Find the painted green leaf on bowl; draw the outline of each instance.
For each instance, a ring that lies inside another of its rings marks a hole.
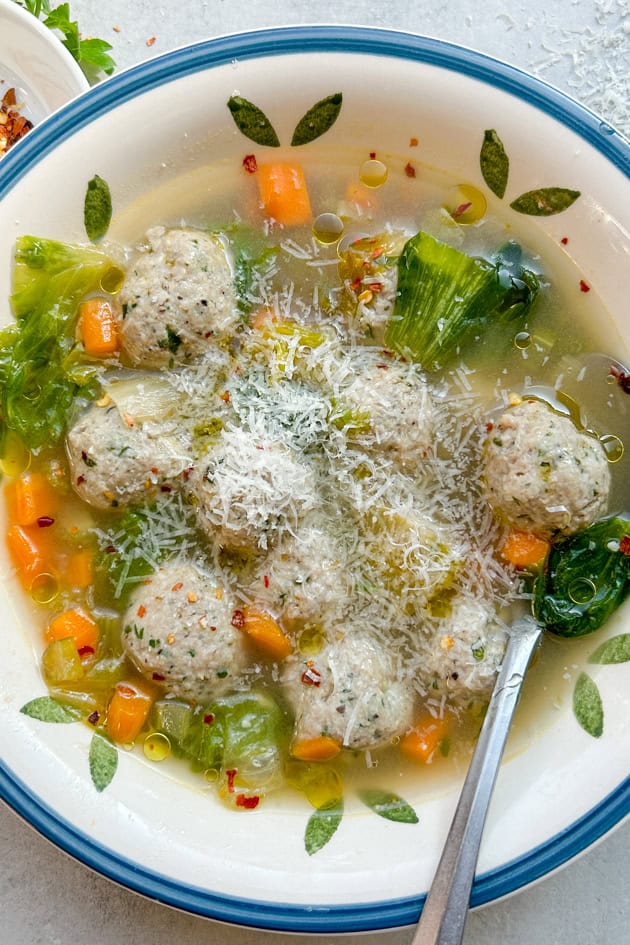
[[[575,687],[573,697],[573,707],[576,718],[581,727],[589,734],[598,739],[603,734],[604,716],[603,706],[598,687],[588,674],[582,672],[578,678]]]
[[[617,664],[630,661],[630,633],[615,636],[606,641],[592,653],[588,661],[591,663],[606,664]]]
[[[251,102],[239,96],[232,96],[228,101],[227,105],[238,128],[244,135],[260,145],[279,148],[280,144],[277,134],[270,121],[262,110]]]
[[[402,798],[394,792],[377,789],[366,789],[359,792],[359,799],[376,814],[390,821],[413,824],[418,823],[418,817],[414,809]]]
[[[92,242],[99,240],[106,234],[110,224],[112,215],[112,202],[110,189],[108,183],[98,175],[95,175],[88,183],[84,201],[84,223],[87,235]]]
[[[305,836],[305,848],[307,853],[312,856],[328,843],[340,825],[343,815],[343,803],[340,799],[333,807],[316,810],[310,817],[306,827]]]
[[[309,143],[324,134],[335,122],[340,112],[342,104],[342,93],[338,92],[321,100],[305,113],[295,128],[291,142],[291,146],[299,146]]]
[[[109,741],[96,732],[92,738],[89,753],[89,765],[92,781],[97,791],[101,792],[110,784],[116,772],[118,763],[118,753],[116,749]]]
[[[49,723],[68,723],[75,722],[80,717],[79,713],[63,705],[54,698],[47,696],[43,696],[34,699],[26,703],[20,710],[20,712],[32,718]]]
[[[511,208],[520,213],[533,216],[550,216],[563,211],[570,207],[580,195],[581,192],[560,187],[549,187],[529,191],[522,194],[510,204]]]
[[[485,131],[480,154],[480,167],[482,175],[489,189],[499,198],[503,198],[507,184],[509,172],[509,159],[502,142],[495,130],[489,129]]]

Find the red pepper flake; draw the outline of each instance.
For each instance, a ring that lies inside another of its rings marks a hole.
[[[384,363],[377,363],[376,365],[377,369],[385,369],[385,370],[389,369],[390,364]]]
[[[83,475],[79,475],[81,476],[78,476],[76,481],[77,485],[82,485],[86,480],[84,476]]]
[[[203,717],[203,723],[209,725],[213,723],[215,719],[215,715],[212,713],[206,713]]]
[[[588,284],[585,280],[581,279],[580,280],[579,286],[581,292],[585,293],[589,292],[591,287]]]
[[[245,616],[243,611],[236,609],[233,613],[231,619],[231,625],[238,629],[243,629],[245,626]]]
[[[270,583],[268,575],[264,575],[263,578],[263,583],[265,588],[269,588]]]
[[[301,674],[301,680],[303,684],[318,687],[321,685],[321,675],[317,669],[310,665],[309,665],[305,671]]]
[[[122,696],[128,698],[137,696],[137,691],[133,688],[125,684],[118,684],[116,687],[117,692]]]
[[[108,545],[104,549],[106,553],[116,553],[117,550],[115,545]]]
[[[142,604],[138,607],[137,612],[137,616],[140,618],[144,617],[146,613],[146,607]]]
[[[630,556],[630,535],[624,535],[620,542],[619,548],[620,552],[626,556]]]
[[[87,720],[90,724],[95,725],[98,723],[100,716],[99,712],[95,710],[95,711],[90,714],[87,718]]]
[[[384,287],[383,283],[379,282],[369,282],[371,283],[366,283],[367,287],[374,293],[378,293],[378,292],[382,291],[383,287]]]
[[[160,491],[163,493],[171,493],[173,490],[172,486],[171,486],[167,484],[163,484],[162,486],[161,484]]]
[[[217,628],[216,626],[210,626],[210,628],[209,628],[211,632],[216,632]]]
[[[561,238],[560,243],[563,245],[567,245],[569,241],[568,237],[565,236]]]
[[[150,47],[154,45],[156,41],[156,36],[150,36],[146,41],[146,47]]]
[[[494,425],[492,421],[487,421],[485,428],[487,433],[491,432],[494,426]]]
[[[151,472],[155,475],[157,475],[159,472],[159,468],[156,466],[152,466],[151,468]]]
[[[371,160],[374,160],[376,157],[376,152],[372,151],[374,152],[370,152],[369,156]]]
[[[121,32],[121,27],[118,25],[114,25],[112,28],[114,32],[119,33]]]
[[[183,469],[182,478],[187,482],[194,469],[194,466],[191,466],[184,470]]]
[[[472,206],[472,202],[468,201],[459,205],[451,214],[453,218],[457,218],[462,215]]]
[[[230,403],[230,394],[229,390],[227,390],[222,393],[219,396],[222,401],[226,403]]]
[[[152,679],[155,681],[164,681],[166,677],[162,674],[158,672],[153,672],[152,675]]]
[[[183,582],[178,582],[172,586],[171,590],[174,592],[180,591],[183,586]]]
[[[352,290],[356,292],[360,289],[362,285],[362,281],[360,277],[359,277],[354,278],[350,284],[351,291]]]
[[[419,139],[415,137],[411,137],[409,142],[409,146],[412,147],[417,147],[419,143]]]
[[[82,658],[92,655],[96,652],[93,647],[88,645],[85,645],[78,650],[78,655]]]
[[[227,788],[230,793],[234,793],[234,784],[237,773],[237,769],[229,769],[224,773],[226,773],[227,783]]]
[[[37,520],[37,525],[41,528],[46,528],[51,526],[54,524],[55,520],[52,516],[40,516]]]
[[[623,392],[630,394],[630,375],[614,366],[611,366],[609,373],[616,379]]]
[[[242,164],[245,171],[250,174],[254,174],[257,170],[257,162],[256,158],[254,154],[249,154],[244,157]]]
[[[260,801],[259,796],[255,795],[249,796],[242,794],[238,794],[235,799],[236,806],[249,810],[255,809],[258,805]]]
[[[416,170],[414,166],[408,161],[404,168],[405,175],[410,178],[416,178]]]

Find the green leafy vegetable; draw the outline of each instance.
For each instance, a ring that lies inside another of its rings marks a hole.
[[[630,589],[629,579],[630,557],[621,550],[624,538],[630,540],[630,521],[619,517],[602,520],[575,535],[558,542],[552,546],[545,571],[537,578],[535,586],[534,612],[537,619],[547,630],[564,637],[579,637],[597,630],[624,600]]]
[[[299,146],[309,143],[324,134],[335,122],[340,112],[342,104],[342,93],[336,93],[321,100],[305,113],[298,123],[294,131],[291,143],[292,146]]]
[[[44,696],[33,699],[20,708],[20,712],[32,718],[49,723],[70,723],[75,721],[80,717],[79,713],[63,705],[55,699],[48,696]]]
[[[606,641],[591,654],[588,662],[599,664],[617,664],[630,661],[630,634],[626,633],[615,636]]]
[[[598,687],[592,679],[585,673],[581,673],[576,683],[573,698],[573,706],[576,719],[584,730],[595,738],[599,737],[603,734],[604,715],[602,702]]]
[[[396,822],[414,824],[418,822],[418,816],[412,807],[401,797],[391,792],[377,789],[366,789],[359,792],[359,797],[362,802],[381,817]]]
[[[116,772],[118,764],[118,753],[116,749],[109,741],[96,732],[92,738],[89,753],[89,765],[92,781],[97,791],[101,792],[110,784]]]
[[[109,53],[113,46],[101,39],[93,38],[82,39],[77,22],[72,20],[68,2],[52,8],[49,0],[13,0],[19,5],[38,18],[43,20],[44,25],[54,31],[58,31],[63,35],[62,43],[81,67],[90,81],[97,81],[99,72],[111,75],[117,65]]]
[[[393,316],[385,335],[387,346],[422,363],[427,368],[443,365],[457,350],[486,329],[498,324],[521,319],[529,310],[538,292],[539,280],[535,274],[522,266],[520,247],[515,243],[509,243],[499,251],[493,261],[471,257],[421,231],[406,243],[398,263],[398,289]]]
[[[511,208],[523,214],[535,216],[549,216],[560,212],[571,206],[579,196],[581,192],[558,187],[551,187],[529,191],[521,195],[510,204]]]
[[[271,123],[263,111],[251,102],[239,96],[232,96],[228,101],[227,105],[238,128],[244,135],[260,145],[274,147],[280,147],[280,141]]]
[[[63,243],[24,235],[17,240],[11,302],[18,323],[0,331],[0,400],[4,424],[17,433],[27,447],[37,449],[55,444],[65,431],[69,412],[78,393],[89,399],[98,392],[93,369],[86,373],[75,371],[73,352],[76,347],[76,318],[79,301],[88,293],[97,289],[105,273],[113,267],[113,261],[95,248]]]
[[[239,222],[231,222],[225,225],[212,228],[211,232],[228,242],[234,262],[234,282],[239,310],[244,314],[248,314],[259,304],[253,300],[259,295],[255,290],[257,280],[264,277],[272,266],[278,253],[278,247],[269,245],[269,240],[261,230]]]
[[[328,843],[340,825],[343,815],[343,803],[341,799],[334,807],[317,810],[310,817],[305,830],[305,848],[307,853],[312,856]]]
[[[503,198],[507,185],[509,170],[509,159],[505,150],[503,144],[496,131],[491,129],[484,132],[484,138],[480,154],[480,166],[483,177],[490,190],[499,198]]]
[[[87,235],[94,242],[103,237],[106,233],[110,225],[112,214],[112,203],[110,189],[106,181],[97,174],[88,183],[84,203],[84,223]]]

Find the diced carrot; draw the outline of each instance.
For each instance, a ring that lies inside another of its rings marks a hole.
[[[7,504],[11,521],[22,526],[29,526],[36,525],[40,519],[48,519],[53,516],[57,508],[57,495],[45,477],[39,473],[25,473],[8,485],[6,491]]]
[[[309,196],[303,171],[301,166],[287,163],[259,164],[257,176],[260,197],[266,214],[278,223],[290,226],[304,224],[311,220],[312,214]]]
[[[115,353],[119,348],[119,340],[116,317],[111,304],[107,299],[95,297],[87,300],[82,303],[79,310],[81,338],[87,353],[98,357]]]
[[[6,534],[7,545],[19,577],[25,589],[30,590],[33,581],[39,574],[50,573],[51,569],[47,562],[47,557],[40,540],[40,535],[35,533],[32,528],[25,527],[18,525],[11,525]]]
[[[415,762],[426,763],[431,761],[442,740],[447,736],[451,721],[449,713],[445,713],[442,718],[435,718],[426,711],[411,730],[402,737],[400,744],[401,751],[408,759]]]
[[[119,682],[115,688],[107,709],[106,732],[113,741],[122,744],[129,744],[133,742],[141,730],[147,719],[153,702],[153,696],[136,683]]]
[[[276,660],[281,660],[287,657],[292,651],[293,647],[290,639],[277,622],[270,614],[252,605],[248,605],[243,610],[243,620],[241,629],[255,645],[262,652]]]
[[[336,756],[341,750],[341,746],[338,741],[329,736],[322,735],[320,736],[295,742],[291,749],[291,754],[296,758],[303,761],[315,762],[328,760]]]
[[[550,543],[529,532],[513,531],[508,536],[501,549],[501,556],[518,569],[534,568],[540,566],[544,561],[550,549]]]
[[[72,637],[79,652],[86,647],[95,652],[99,639],[99,629],[94,620],[80,610],[70,609],[56,616],[49,624],[45,632],[45,637],[48,643],[61,639]]]
[[[84,548],[75,552],[69,557],[66,569],[66,580],[70,586],[83,589],[89,587],[93,581],[93,554],[90,549]]]

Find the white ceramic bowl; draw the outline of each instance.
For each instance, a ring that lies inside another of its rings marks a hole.
[[[492,209],[510,215],[509,202],[525,191],[554,185],[579,190],[582,196],[567,212],[518,220],[529,241],[542,254],[569,234],[566,256],[610,313],[627,353],[630,343],[627,303],[630,250],[630,153],[622,138],[593,115],[538,80],[478,54],[427,38],[363,28],[313,27],[266,31],[222,38],[167,54],[103,83],[37,128],[0,166],[0,285],[9,286],[13,240],[24,232],[69,240],[84,240],[82,218],[85,184],[97,173],[109,181],[116,211],[177,175],[224,157],[239,161],[256,147],[237,130],[225,103],[236,93],[257,103],[271,116],[281,141],[288,141],[297,116],[330,93],[343,91],[343,109],[333,128],[307,148],[357,146],[405,156],[413,134],[421,140],[413,158],[485,190]],[[0,635],[3,656],[0,788],[3,797],[37,829],[81,861],[134,890],[198,914],[263,928],[331,933],[395,927],[414,922],[432,876],[461,785],[453,781],[415,797],[419,824],[398,824],[352,809],[328,845],[312,858],[304,852],[305,807],[279,808],[271,801],[247,816],[226,811],[210,794],[143,762],[137,755],[121,753],[118,773],[108,789],[97,795],[88,776],[89,731],[83,725],[46,725],[20,714],[20,706],[45,691],[33,653],[25,609],[7,577]],[[579,728],[567,697],[545,729],[508,754],[497,784],[471,902],[479,905],[507,895],[565,863],[618,823],[630,809],[630,663],[593,668],[606,708],[605,734],[597,740]],[[479,169],[479,144],[486,128],[497,128],[511,158],[508,190],[502,204],[488,191]],[[602,633],[616,635],[627,624],[628,612],[620,611]],[[6,292],[0,302],[2,322],[11,319]]]
[[[34,16],[15,4],[12,0],[0,0],[0,79],[5,81],[0,87],[0,98],[7,87],[15,87],[18,101],[24,104],[21,112],[35,124],[86,90],[90,85],[79,66],[57,37]]]

